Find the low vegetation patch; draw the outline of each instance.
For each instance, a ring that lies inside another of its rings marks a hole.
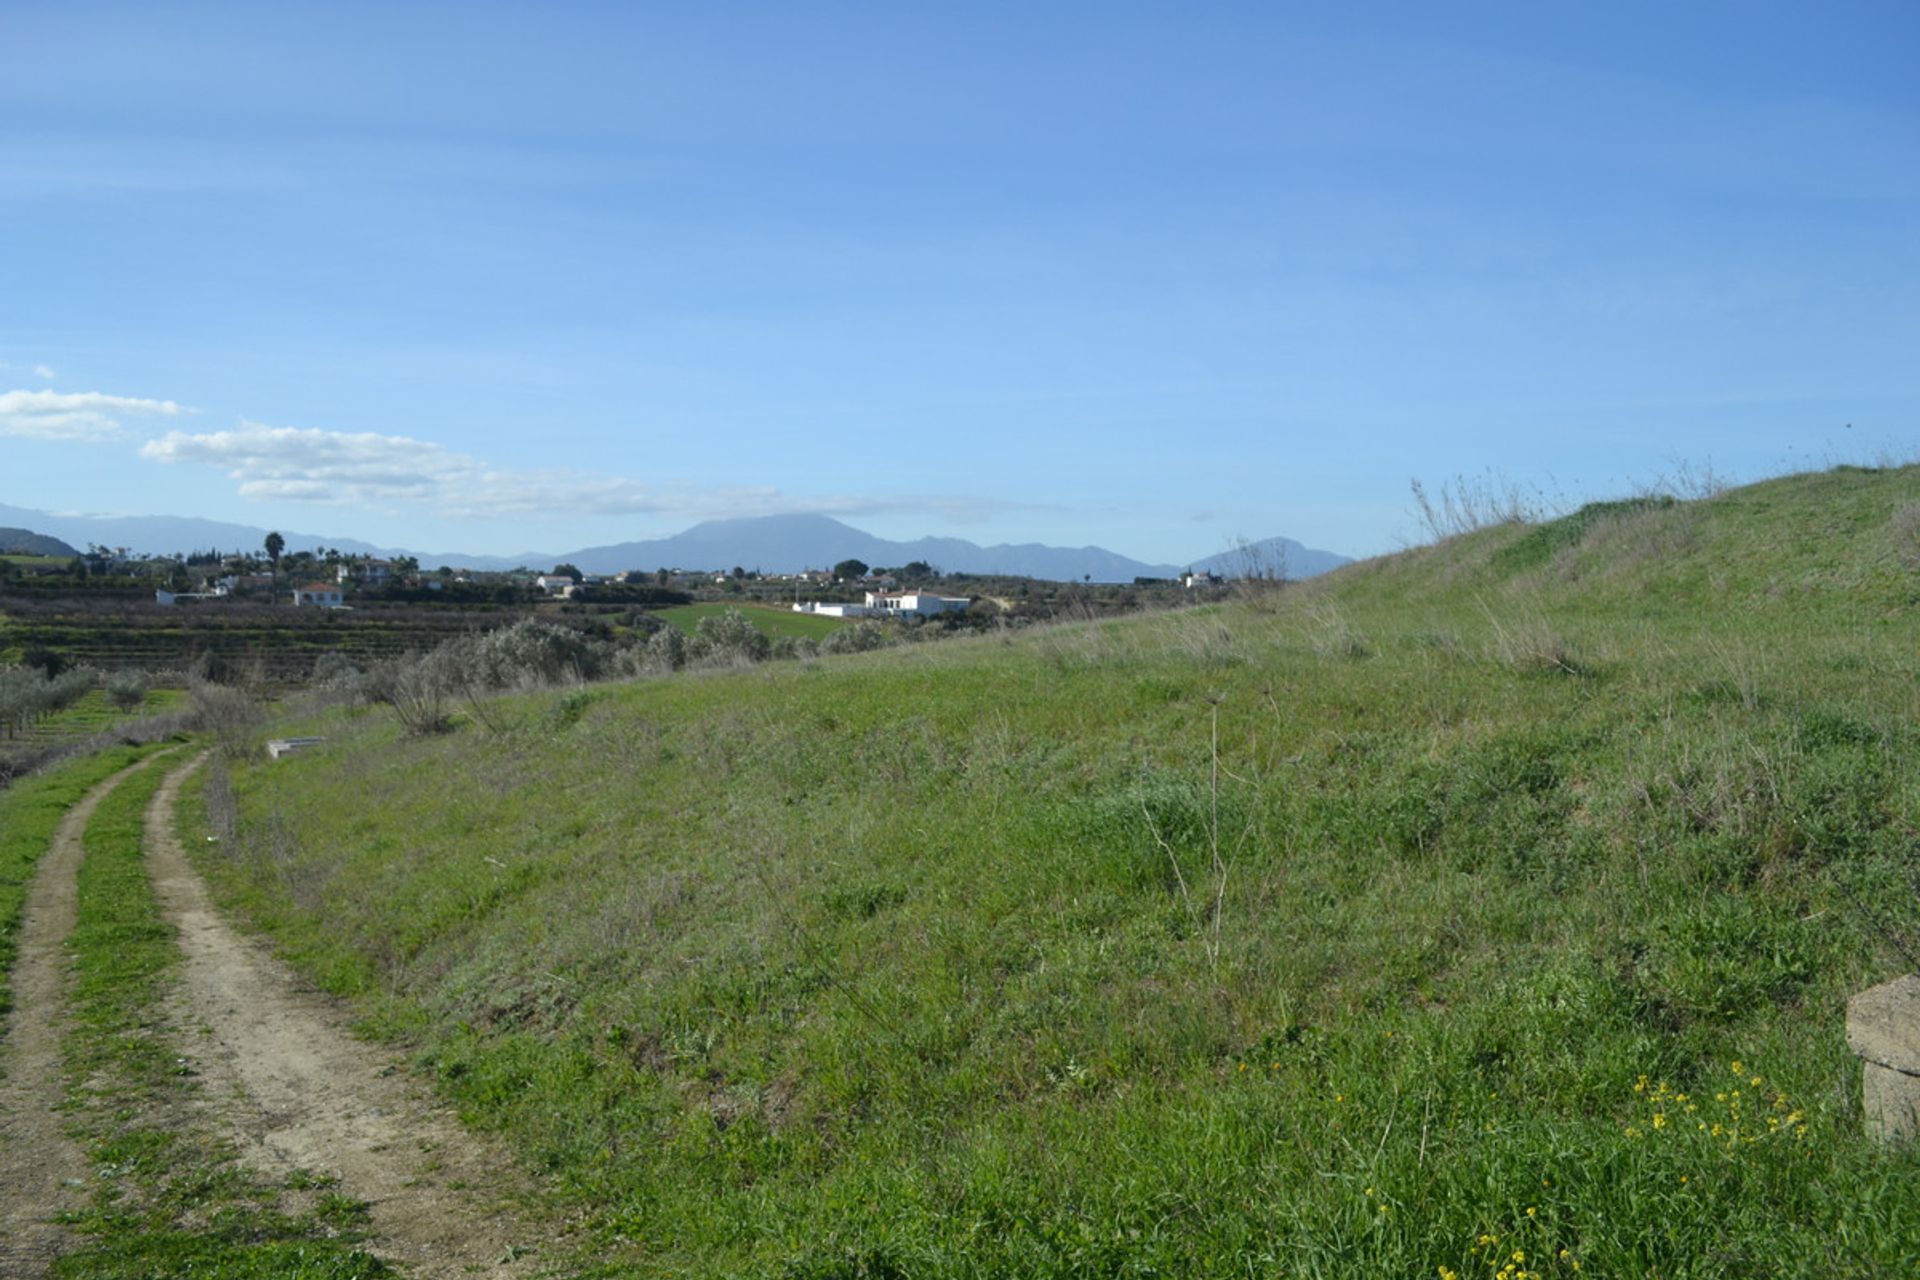
[[[128,671],[106,675],[87,668],[67,670],[52,678],[33,667],[0,666],[0,785],[65,753],[83,751],[141,720],[151,721],[135,737],[151,736],[143,730],[159,730],[158,719],[179,707],[183,696],[178,689],[155,688],[144,673]]]
[[[659,610],[657,616],[690,636],[696,634],[702,620],[736,611],[771,641],[785,637],[819,641],[848,625],[845,621],[834,617],[799,613],[787,608],[754,604],[700,603]]]

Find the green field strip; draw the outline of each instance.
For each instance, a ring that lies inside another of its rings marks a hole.
[[[116,748],[77,759],[40,774],[30,776],[0,790],[0,1016],[11,1008],[8,978],[15,958],[20,915],[36,865],[44,854],[66,812],[99,782],[158,748]]]

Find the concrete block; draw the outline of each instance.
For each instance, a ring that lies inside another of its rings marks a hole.
[[[1920,1077],[1897,1071],[1874,1062],[1863,1062],[1863,1083],[1862,1092],[1864,1127],[1868,1136],[1886,1143],[1910,1141],[1920,1132]]]
[[[1846,1026],[1848,1044],[1863,1061],[1863,1109],[1867,1134],[1887,1142],[1909,1140],[1920,1135],[1920,976],[1906,975],[1856,995],[1849,1001]]]

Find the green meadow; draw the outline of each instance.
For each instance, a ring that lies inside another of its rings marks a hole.
[[[695,633],[701,620],[737,609],[758,630],[772,640],[788,637],[819,641],[846,625],[845,621],[834,617],[797,613],[788,608],[745,603],[729,603],[721,602],[674,606],[657,611],[658,616],[690,636]]]
[[[182,820],[218,895],[316,981],[357,1003],[369,1034],[399,1043],[471,1123],[498,1134],[582,1226],[580,1275],[877,1277],[1901,1275],[1920,1254],[1920,1155],[1867,1144],[1842,1019],[1848,995],[1896,974],[1920,917],[1915,840],[1920,811],[1920,469],[1841,468],[1683,501],[1623,501],[1536,525],[1510,521],[1221,606],[512,697],[445,734],[409,738],[380,707],[301,711],[279,727],[328,737],[313,753],[212,768]]]

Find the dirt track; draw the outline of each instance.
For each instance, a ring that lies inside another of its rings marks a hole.
[[[15,1280],[42,1276],[67,1245],[68,1232],[49,1218],[82,1202],[87,1172],[86,1159],[65,1134],[56,1108],[65,1098],[61,1045],[68,982],[67,941],[76,921],[78,870],[83,857],[82,836],[94,809],[121,780],[145,764],[135,764],[100,783],[66,814],[36,869],[24,909],[13,976],[13,1006],[4,1042],[0,1042],[0,1241],[0,1275]]]
[[[174,833],[173,810],[179,786],[201,761],[197,759],[166,778],[147,815],[145,848],[162,910],[177,927],[186,967],[174,1010],[186,1049],[203,1075],[216,1126],[237,1143],[246,1161],[272,1173],[298,1168],[338,1175],[343,1193],[370,1202],[376,1238],[367,1247],[423,1278],[538,1275],[530,1255],[543,1236],[511,1211],[506,1200],[515,1190],[506,1160],[467,1132],[410,1080],[396,1059],[352,1037],[336,1004],[301,984],[278,961],[230,929],[211,904],[203,883],[187,862]]]

